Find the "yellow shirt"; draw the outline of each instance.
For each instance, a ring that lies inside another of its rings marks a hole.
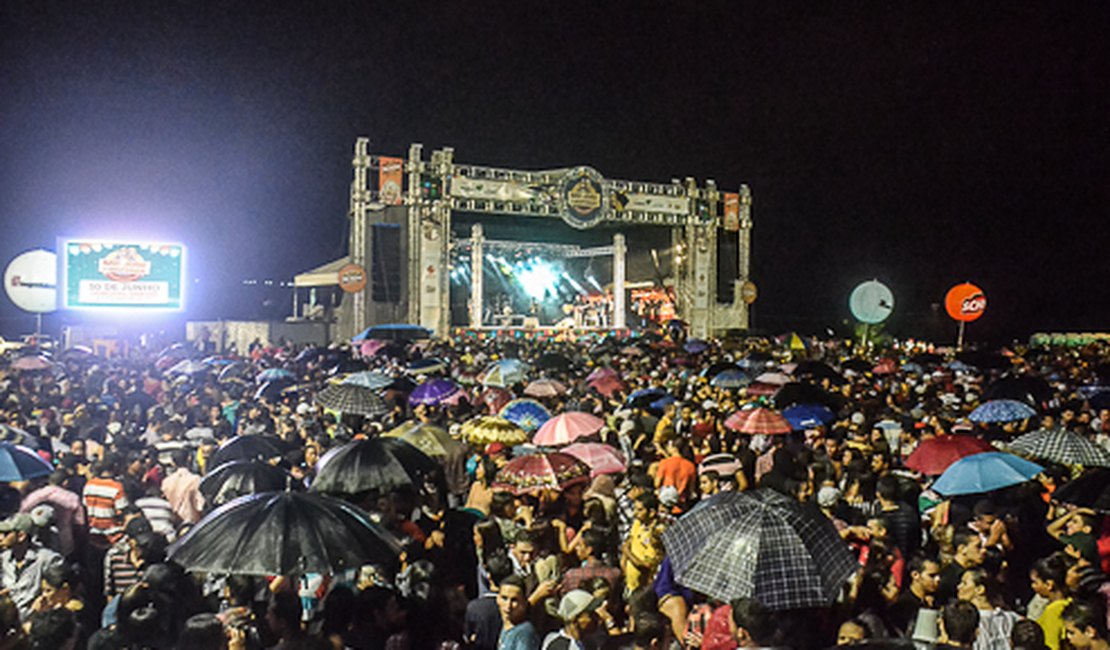
[[[1036,621],[1044,631],[1045,643],[1050,650],[1060,650],[1065,634],[1062,616],[1063,611],[1071,601],[1070,597],[1052,602],[1046,606],[1044,611]]]
[[[625,581],[626,588],[631,592],[653,580],[655,571],[663,558],[663,551],[661,547],[661,542],[655,531],[655,524],[646,525],[638,519],[633,522],[630,532],[628,544],[628,552],[640,565],[648,565],[652,568],[645,571],[631,562],[626,562],[624,567]]]

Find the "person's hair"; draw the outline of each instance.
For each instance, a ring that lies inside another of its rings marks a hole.
[[[324,600],[324,611],[321,631],[323,635],[328,636],[335,634],[343,634],[347,631],[354,619],[356,608],[356,596],[353,590],[345,585],[337,585],[329,591]]]
[[[662,618],[658,613],[649,611],[642,611],[633,618],[633,641],[636,646],[645,647],[650,646],[653,641],[659,641],[661,644],[665,638],[666,628]]]
[[[483,457],[477,462],[484,468],[484,477],[482,480],[483,484],[487,487],[493,482],[498,471],[496,463],[490,457]]]
[[[60,608],[34,614],[29,620],[30,628],[28,637],[32,650],[55,650],[63,646],[65,642],[74,636],[77,625],[73,615],[68,609]]]
[[[527,591],[526,584],[523,577],[514,574],[507,577],[499,584],[499,589],[503,589],[505,587],[516,587],[523,593],[527,595]]]
[[[954,551],[957,551],[971,541],[979,538],[978,533],[968,528],[957,528],[954,532],[952,538],[952,547]]]
[[[1004,600],[1001,593],[1002,589],[998,581],[991,572],[981,568],[964,569],[961,575],[969,575],[974,585],[983,587],[985,592],[984,596],[991,605],[997,607],[1002,605]]]
[[[637,472],[630,473],[628,477],[628,481],[631,487],[637,487],[647,489],[651,489],[653,486],[652,478],[642,471],[635,471]]]
[[[581,540],[581,544],[592,549],[594,555],[599,557],[604,553],[606,544],[606,536],[600,531],[591,528],[582,532]]]
[[[648,511],[656,511],[659,507],[659,501],[656,495],[652,492],[645,492],[637,497],[636,501]]]
[[[1014,650],[1047,650],[1044,632],[1040,625],[1035,621],[1028,619],[1022,619],[1015,622],[1011,631],[1010,640]]]
[[[491,582],[495,585],[501,585],[505,579],[513,574],[513,567],[512,562],[507,553],[501,548],[487,554],[484,564],[487,573]]]
[[[90,636],[87,646],[87,650],[117,650],[123,646],[122,642],[122,638],[118,630],[110,628],[103,628],[96,631]]]
[[[771,637],[774,632],[775,628],[771,613],[758,601],[753,598],[741,597],[731,602],[733,623],[739,628],[743,628],[757,645],[771,645]]]
[[[894,475],[884,475],[878,479],[876,486],[876,492],[878,496],[888,501],[895,501],[899,499],[900,488],[898,480]]]
[[[504,516],[506,511],[514,502],[514,496],[506,492],[496,491],[492,494],[490,509],[491,515],[498,516]]]
[[[1099,602],[1101,598],[1085,600],[1075,599],[1064,608],[1062,615],[1062,619],[1073,624],[1082,631],[1089,627],[1095,630],[1096,636],[1100,639],[1106,639],[1106,607]]]
[[[997,510],[991,499],[980,499],[973,505],[973,516],[976,518],[983,516],[997,516]]]
[[[913,572],[924,573],[926,563],[935,563],[939,564],[936,560],[924,554],[919,553],[912,556],[906,566],[906,574],[912,577]]]
[[[942,611],[942,618],[945,630],[950,640],[962,644],[968,644],[974,641],[979,623],[980,616],[976,607],[969,602],[961,600],[956,600],[945,606]]]
[[[300,600],[293,592],[282,591],[272,594],[271,609],[275,617],[284,624],[292,629],[299,629],[302,613],[302,606]]]
[[[72,588],[76,588],[77,584],[77,572],[74,566],[66,562],[57,562],[49,565],[42,571],[42,580],[55,589],[59,589],[68,584]]]
[[[476,524],[475,529],[482,541],[482,554],[488,554],[504,546],[504,542],[501,531],[501,527],[496,521],[489,519]]]
[[[628,596],[627,601],[630,616],[634,619],[641,613],[646,612],[656,613],[658,609],[658,597],[652,585],[646,585],[635,590]]]
[[[1063,590],[1065,587],[1066,569],[1066,564],[1062,557],[1056,554],[1054,554],[1035,560],[1031,567],[1031,571],[1035,572],[1040,579],[1046,582],[1052,581],[1055,589]]]
[[[193,616],[186,620],[174,650],[211,650],[225,647],[226,639],[223,625],[220,620],[215,614],[207,613],[201,613]]]

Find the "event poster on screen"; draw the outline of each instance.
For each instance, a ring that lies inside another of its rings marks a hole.
[[[131,242],[71,239],[60,242],[59,259],[61,266],[63,309],[78,309],[180,310],[183,306],[183,285],[185,250],[183,244],[171,243]]]

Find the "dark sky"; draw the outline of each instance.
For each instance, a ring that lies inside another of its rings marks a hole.
[[[244,277],[284,279],[345,252],[349,161],[355,136],[368,135],[376,152],[404,154],[410,142],[454,147],[458,161],[528,168],[589,164],[606,176],[667,182],[671,177],[713,178],[727,190],[747,182],[754,193],[753,276],[760,288],[755,323],[771,329],[837,327],[847,316],[847,294],[860,281],[878,277],[894,290],[898,307],[890,328],[909,334],[950,333],[950,324],[929,314],[950,285],[969,279],[985,289],[990,305],[972,335],[1000,338],[1039,329],[1110,329],[1110,229],[1105,224],[1110,193],[1110,5],[1094,3],[503,2],[499,3],[24,2],[3,0],[0,13],[0,262],[61,235],[142,235],[189,244],[195,316],[232,315],[245,304],[234,289]],[[0,299],[0,333],[27,328],[5,296]]]

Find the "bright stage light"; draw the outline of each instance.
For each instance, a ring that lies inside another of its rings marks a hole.
[[[543,298],[548,292],[555,293],[555,288],[559,278],[559,274],[549,262],[534,259],[518,266],[516,273],[517,278],[525,292],[528,296],[537,299]]]
[[[591,275],[586,278],[588,282],[600,292],[604,292],[604,291],[594,276]]]

